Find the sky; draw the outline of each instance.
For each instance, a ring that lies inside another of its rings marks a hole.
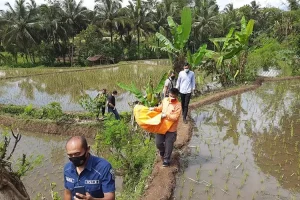
[[[287,5],[286,0],[257,0],[261,7],[265,7],[272,6],[277,7],[282,9],[286,9]],[[233,3],[234,8],[238,8],[246,4],[251,4],[249,3],[253,0],[217,0],[217,4],[220,6],[220,10],[223,10],[226,4],[227,5],[229,3]],[[13,6],[15,1],[16,0],[0,0],[0,10],[5,10],[6,8],[5,3],[8,2]],[[90,9],[93,9],[95,4],[94,1],[95,0],[84,0],[83,3],[83,5]],[[47,2],[44,0],[36,0],[36,2],[38,5]],[[123,0],[123,6],[129,5],[128,4],[128,0]]]

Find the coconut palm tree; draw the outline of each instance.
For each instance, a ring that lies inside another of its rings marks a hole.
[[[41,18],[40,24],[42,24],[43,29],[45,33],[45,42],[52,44],[53,48],[53,49],[58,48],[59,51],[61,51],[61,45],[60,41],[66,41],[68,37],[68,32],[67,34],[66,26],[62,21],[62,16],[63,12],[61,8],[59,3],[56,2],[51,5],[44,4],[40,6],[40,20]]]
[[[5,4],[8,8],[8,12],[2,12],[2,17],[0,20],[0,25],[4,26],[3,36],[2,40],[4,47],[10,47],[14,46],[18,48],[21,52],[25,54],[26,61],[28,62],[28,57],[30,54],[30,48],[37,44],[37,40],[36,29],[39,28],[37,12],[36,7],[34,0],[31,0],[31,4],[25,5],[25,0],[15,0],[15,5],[13,8],[9,2]],[[16,54],[13,55],[16,56]]]
[[[152,25],[151,18],[151,13],[147,11],[147,8],[143,5],[141,0],[136,0],[135,3],[134,5],[134,3],[130,1],[128,6],[127,7],[127,14],[128,16],[131,20],[133,24],[133,30],[137,38],[138,52],[139,58],[140,56],[140,38],[143,36],[149,35],[150,31],[154,31],[154,26]]]
[[[119,12],[122,6],[122,4],[121,6],[122,0],[98,0],[94,1],[96,2],[95,10],[97,13],[100,20],[100,23],[103,28],[109,31],[110,35],[111,45],[113,44],[113,31],[118,29],[118,27],[121,23],[124,27],[124,24],[125,18],[119,15]]]
[[[213,36],[213,33],[217,32],[218,22],[218,9],[219,11],[218,5],[217,5],[215,0],[196,0],[195,2],[194,13],[195,11],[194,18],[193,27],[194,33],[194,37],[197,41],[196,46],[200,46],[200,44],[208,42],[208,38]]]
[[[63,10],[62,21],[67,25],[67,29],[68,37],[71,37],[72,39],[71,51],[71,55],[69,54],[71,65],[72,66],[73,65],[74,47],[74,39],[75,35],[79,33],[79,32],[87,27],[88,22],[87,13],[89,12],[86,7],[83,7],[83,1],[81,0],[77,3],[76,0],[63,0],[61,5]],[[65,41],[65,42],[69,43],[66,41]]]
[[[233,4],[234,3],[229,3],[231,4],[227,4],[224,9],[224,13],[227,14],[232,22],[237,22],[237,11],[234,9]]]

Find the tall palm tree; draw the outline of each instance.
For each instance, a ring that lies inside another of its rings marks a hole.
[[[8,47],[15,46],[19,49],[24,53],[28,63],[28,55],[30,55],[29,49],[34,45],[37,44],[37,35],[35,35],[36,30],[39,26],[37,12],[34,0],[31,0],[31,4],[27,6],[25,4],[25,0],[16,0],[14,9],[8,1],[5,5],[8,7],[8,11],[4,14],[0,20],[0,25],[5,26],[4,30],[3,41],[4,46]]]
[[[292,10],[298,10],[300,7],[299,0],[287,0],[288,6],[289,9]]]
[[[198,42],[197,47],[198,45],[199,47],[201,43],[205,43],[208,42],[208,38],[213,36],[212,34],[216,32],[216,28],[218,27],[218,9],[219,11],[218,5],[217,5],[215,0],[196,0],[195,2],[194,13],[195,11],[193,26],[194,33],[194,37]]]
[[[225,14],[228,15],[231,20],[231,21],[236,22],[237,22],[237,13],[233,6],[233,3],[229,3],[231,4],[227,4],[224,9]]]
[[[232,21],[229,15],[228,15],[224,13],[225,14],[220,14],[219,17],[219,22],[218,27],[220,36],[224,37],[229,31],[233,26],[234,28],[236,24],[235,21]]]
[[[41,23],[46,34],[45,38],[45,42],[51,43],[54,49],[57,47],[59,48],[59,52],[61,50],[61,46],[60,41],[64,41],[68,39],[67,31],[65,25],[62,21],[62,10],[59,3],[56,2],[51,5],[44,4],[40,6],[40,19],[41,19],[40,23]]]
[[[122,6],[122,4],[121,6],[122,0],[95,0],[96,4],[95,9],[99,16],[100,22],[103,28],[107,29],[109,31],[110,35],[111,45],[113,44],[113,31],[117,29],[119,24],[123,24],[124,26],[124,22],[125,18],[120,16],[119,13],[120,10]]]
[[[88,12],[87,8],[82,6],[83,2],[84,1],[80,0],[77,4],[76,0],[63,0],[62,3],[63,15],[62,19],[65,24],[66,24],[68,29],[67,30],[68,36],[72,38],[71,53],[71,57],[69,53],[69,55],[71,64],[71,66],[73,65],[74,47],[74,39],[75,35],[79,33],[79,32],[87,27],[88,21],[87,17],[86,16]]]
[[[139,58],[140,56],[140,37],[148,35],[151,31],[154,31],[154,28],[151,21],[150,12],[148,12],[146,7],[144,6],[143,5],[141,0],[136,0],[135,3],[135,5],[133,2],[129,1],[129,5],[127,7],[128,15],[134,25],[133,29],[137,38],[138,54]]]

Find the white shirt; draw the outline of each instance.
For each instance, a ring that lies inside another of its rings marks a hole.
[[[178,88],[180,93],[184,94],[191,93],[195,88],[195,76],[193,71],[189,71],[187,74],[185,71],[181,71],[179,74],[176,85],[176,88]]]

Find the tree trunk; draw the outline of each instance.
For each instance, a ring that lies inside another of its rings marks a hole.
[[[25,54],[25,58],[27,63],[30,62],[28,60],[28,56],[26,52]]]
[[[30,198],[21,180],[15,175],[8,171],[5,167],[0,165],[0,199],[11,200],[30,200]]]
[[[182,70],[185,63],[186,59],[184,54],[180,54],[179,56],[174,59],[173,64],[173,69],[177,75],[181,70]]]
[[[71,54],[70,63],[72,68],[73,64],[74,50],[74,37],[73,35],[72,41]]]
[[[113,45],[113,31],[111,26],[110,29],[110,34],[111,44],[111,48]]]
[[[140,45],[140,38],[139,27],[137,27],[137,31],[138,45],[138,59],[140,59],[140,47],[139,49]]]

